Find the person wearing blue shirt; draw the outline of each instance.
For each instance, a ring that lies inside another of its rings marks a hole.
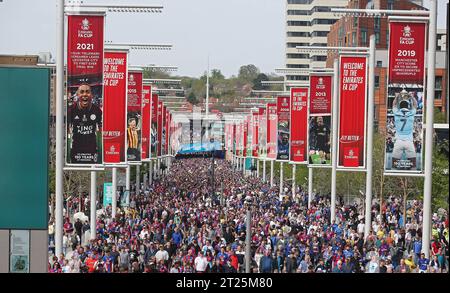
[[[392,110],[394,115],[395,131],[395,139],[394,148],[392,154],[392,164],[395,169],[406,170],[410,170],[416,166],[416,149],[414,145],[414,123],[417,110],[417,100],[404,89],[396,97],[393,102]],[[404,163],[403,160],[408,161],[408,164]]]
[[[420,237],[418,237],[414,242],[414,252],[416,256],[415,261],[416,265],[417,264],[417,260],[420,258],[420,254],[422,249],[422,243]]]
[[[423,253],[422,253],[420,258],[418,262],[419,269],[419,273],[426,273],[428,271],[429,259],[425,258],[425,254]]]
[[[174,230],[173,234],[172,235],[172,239],[174,243],[177,247],[179,246],[181,242],[183,237],[182,238],[182,234],[179,231],[178,227],[177,226]]]

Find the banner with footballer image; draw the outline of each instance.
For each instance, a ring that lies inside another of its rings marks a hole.
[[[153,159],[157,157],[158,156],[157,151],[158,139],[158,106],[159,102],[158,99],[158,95],[152,93],[151,110],[151,140],[150,144],[151,146],[151,156],[149,156]]]
[[[290,158],[292,162],[299,163],[307,163],[307,147],[308,113],[308,92],[309,90],[306,86],[301,88],[291,88],[290,119]]]
[[[252,157],[258,158],[259,152],[259,141],[258,143],[259,137],[259,109],[254,112],[252,112],[252,137]]]
[[[67,65],[67,104],[66,163],[72,165],[83,165],[90,166],[103,163],[103,137],[102,133],[103,121],[103,72],[104,50],[104,15],[68,15]]]
[[[277,117],[278,115],[277,122],[277,160],[282,161],[289,161],[290,159],[290,100],[290,96],[278,96],[277,99]]]
[[[275,103],[268,103],[267,106],[266,110],[267,114],[267,120],[266,118],[267,124],[267,158],[275,160],[277,157],[277,123],[278,119],[277,110],[277,104]]]
[[[127,159],[126,152],[126,129],[127,125],[126,121],[127,103],[127,52],[115,51],[107,51],[104,55],[104,78],[103,133],[103,156],[105,164],[126,163]]]
[[[267,120],[266,107],[261,107],[260,109],[259,107],[259,112],[258,143],[258,149],[259,157],[262,158],[266,158],[267,154]]]
[[[140,162],[142,158],[142,122],[142,102],[143,80],[143,76],[142,71],[129,70],[128,77],[128,86],[127,109],[127,158],[128,162]]]
[[[332,75],[318,74],[312,73],[310,76],[310,87],[309,110],[309,115],[308,119],[309,123],[308,132],[308,141],[309,165],[331,165],[331,138],[332,116],[331,110],[332,92]]]
[[[142,104],[142,161],[149,161],[151,156],[150,144],[151,134],[151,104],[152,90],[151,85],[143,85]]]
[[[157,135],[158,139],[157,148],[157,156],[159,157],[161,156],[162,142],[163,115],[163,111],[162,113],[163,107],[163,102],[159,100],[158,99],[157,114]]]
[[[419,173],[423,171],[422,153],[423,149],[424,95],[425,71],[425,58],[427,27],[426,22],[410,22],[393,20],[389,22],[390,33],[389,50],[388,89],[386,108],[387,112],[386,123],[385,164],[385,172],[396,173]]]
[[[367,100],[367,56],[357,55],[340,55],[340,82],[339,119],[338,136],[339,140],[338,145],[338,168],[353,168],[365,169],[365,144]]]

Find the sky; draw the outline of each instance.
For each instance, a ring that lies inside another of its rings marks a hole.
[[[106,18],[105,33],[105,40],[120,43],[172,44],[174,48],[170,51],[131,51],[130,56],[130,65],[143,65],[150,64],[178,66],[178,70],[174,75],[200,76],[206,71],[209,57],[210,69],[219,68],[225,76],[237,75],[240,65],[255,64],[262,72],[273,73],[275,68],[284,67],[285,37],[285,0],[117,0],[113,3],[156,4],[165,6],[161,14],[109,13]],[[40,52],[51,52],[54,59],[56,51],[56,0],[3,0],[0,5],[0,54],[36,54]],[[445,27],[446,0],[438,0],[438,27]],[[84,3],[111,3],[111,0],[84,0]],[[424,6],[428,6],[429,1],[425,0]]]

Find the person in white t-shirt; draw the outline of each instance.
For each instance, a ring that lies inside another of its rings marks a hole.
[[[200,273],[204,273],[206,270],[208,263],[207,259],[200,251],[194,261],[195,267],[196,272]]]
[[[159,248],[158,252],[155,254],[156,262],[158,263],[162,260],[167,261],[169,259],[169,255],[167,251],[165,250],[163,245],[160,245]]]
[[[363,221],[361,220],[357,227],[357,230],[358,234],[362,235],[364,232],[365,225]]]

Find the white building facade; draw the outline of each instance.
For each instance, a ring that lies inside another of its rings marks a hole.
[[[317,52],[306,54],[298,51],[295,46],[327,46],[327,35],[330,30],[330,26],[340,18],[330,11],[333,8],[347,7],[348,0],[286,0],[286,67],[288,70],[285,74],[285,81],[306,81],[309,79],[307,73],[301,70],[319,67],[320,68],[325,67],[327,54],[323,52]]]

